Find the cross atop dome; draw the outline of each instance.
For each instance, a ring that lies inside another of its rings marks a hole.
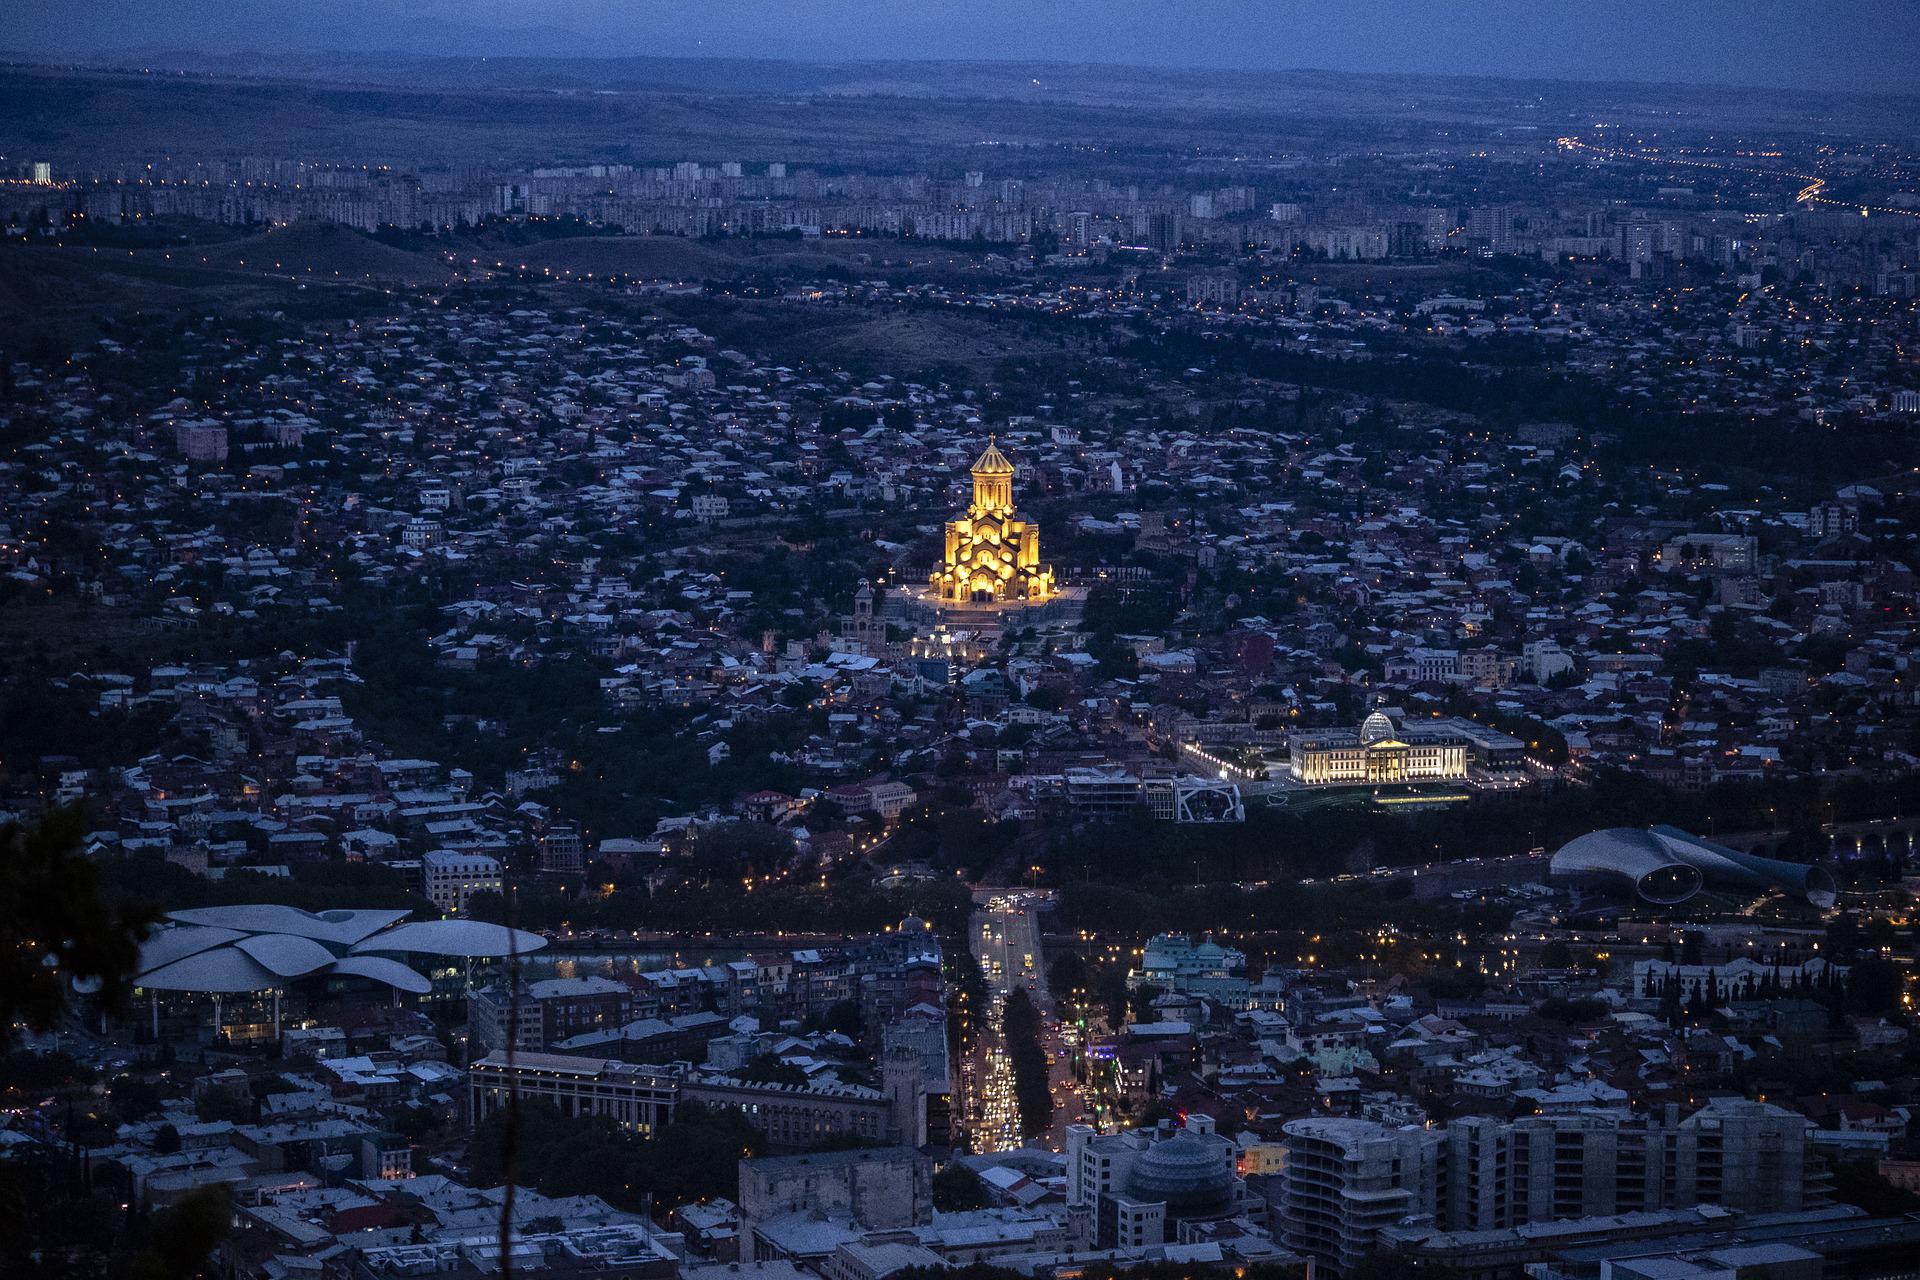
[[[1009,459],[997,448],[996,437],[990,434],[988,445],[969,470],[972,480],[972,512],[976,517],[997,514],[1013,514],[1013,485],[1016,469]]]
[[[997,447],[996,436],[990,433],[988,446],[970,468],[970,473],[976,476],[985,475],[1000,475],[1011,476],[1015,474],[1015,467]]]

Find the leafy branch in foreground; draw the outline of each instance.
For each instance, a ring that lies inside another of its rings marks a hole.
[[[160,916],[154,909],[114,902],[105,894],[99,869],[82,851],[86,815],[78,807],[52,810],[32,826],[10,823],[0,827],[0,1051],[8,1047],[19,1024],[37,1032],[52,1029],[65,1013],[70,980],[97,985],[99,1003],[107,1013],[120,1013],[126,1008],[132,979],[137,972],[140,943]]]

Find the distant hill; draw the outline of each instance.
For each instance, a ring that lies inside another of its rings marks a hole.
[[[192,316],[217,311],[229,314],[297,313],[323,303],[336,304],[336,291],[300,290],[288,280],[169,261],[162,253],[77,246],[64,247],[16,246],[0,247],[0,329],[9,336],[2,344],[33,353],[39,358],[82,348],[111,332],[118,321],[134,314]],[[378,298],[376,290],[353,290]]]
[[[1909,93],[1802,89],[1786,95],[1762,77],[1747,86],[1355,71],[1311,68],[1240,70],[1211,67],[1036,60],[814,59],[609,55],[594,49],[589,37],[554,27],[514,33],[515,54],[468,49],[469,29],[445,31],[418,45],[443,51],[435,55],[359,50],[335,52],[219,52],[153,49],[80,55],[77,62],[99,68],[158,68],[242,79],[267,78],[459,91],[508,89],[598,93],[752,97],[874,96],[1019,101],[1035,103],[1286,111],[1318,106],[1346,112],[1365,101],[1392,111],[1414,98],[1432,107],[1451,102],[1477,115],[1485,110],[1602,100],[1633,111],[1633,99],[1689,112],[1735,104],[1749,117],[1791,122],[1798,113],[1852,112],[1866,126],[1876,107],[1913,119],[1920,97]],[[15,54],[24,63],[55,61]],[[1523,110],[1520,121],[1539,118]]]
[[[956,170],[980,165],[983,138],[1008,158],[1024,149],[1088,146],[1105,176],[1149,181],[1164,177],[1168,157],[1271,155],[1357,145],[1412,144],[1436,123],[1546,137],[1559,121],[1600,117],[1621,125],[1771,131],[1785,137],[1841,131],[1858,138],[1910,138],[1920,116],[1920,98],[1671,87],[1292,73],[1209,72],[1017,63],[792,63],[682,59],[427,59],[315,57],[214,59],[211,68],[164,76],[133,69],[0,65],[0,153],[137,164],[158,155],[289,155],[355,165],[373,156],[398,165],[670,164],[685,158]]]
[[[383,244],[355,230],[335,224],[302,222],[229,242],[173,251],[173,260],[187,265],[298,278],[315,277],[330,281],[391,281],[415,284],[431,284],[449,280],[453,269],[438,255],[411,252]]]
[[[551,268],[556,275],[566,271],[576,276],[620,274],[650,280],[683,280],[694,282],[706,277],[736,275],[734,257],[680,236],[586,236],[553,240],[522,247],[492,250],[493,260],[535,268]],[[483,263],[488,260],[484,252],[477,255]]]
[[[494,251],[494,260],[536,268],[551,268],[556,275],[570,271],[573,276],[619,274],[645,279],[695,282],[707,278],[732,279],[763,274],[816,271],[849,266],[848,255],[825,252],[806,241],[728,241],[713,245],[676,236],[570,237],[514,249]]]

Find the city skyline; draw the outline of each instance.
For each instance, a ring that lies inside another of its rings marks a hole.
[[[1015,7],[345,0],[340,5],[59,0],[14,22],[0,80],[0,1222],[0,1274],[296,1280],[1313,1280],[1910,1280],[1920,1214],[1920,116],[1906,11],[1883,5],[1172,4]]]

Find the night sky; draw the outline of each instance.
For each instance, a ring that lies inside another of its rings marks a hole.
[[[1794,88],[1920,91],[1920,6],[1912,0],[1626,0],[1595,4],[1539,0],[988,0],[367,0],[35,0],[12,5],[0,25],[0,49],[37,55],[146,50],[352,52],[391,51],[423,54],[728,56],[811,59],[1021,59],[1196,67],[1338,70],[1742,84]]]

